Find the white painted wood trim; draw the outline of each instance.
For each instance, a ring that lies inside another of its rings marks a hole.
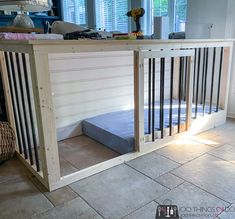
[[[144,58],[160,58],[164,57],[165,58],[178,57],[193,56],[194,54],[194,50],[164,50],[162,51],[147,51],[141,52],[141,54],[143,57]]]
[[[36,51],[32,51],[29,55],[31,76],[32,80],[33,90],[35,105],[37,121],[39,137],[39,143],[40,147],[39,152],[42,166],[43,174],[44,179],[48,182],[49,186],[54,183],[60,180],[60,168],[59,159],[58,146],[56,134],[55,121],[54,110],[52,96],[51,81],[49,69],[48,59],[48,55],[35,52]]]
[[[218,113],[210,114],[203,117],[199,117],[200,121],[194,120],[192,122],[191,129],[182,133],[175,135],[171,137],[167,137],[164,139],[158,139],[157,141],[153,142],[146,143],[142,148],[142,152],[135,152],[123,155],[106,161],[87,168],[73,173],[67,176],[61,177],[61,180],[50,186],[50,191],[52,191],[82,179],[86,178],[95,174],[113,167],[119,165],[147,154],[171,144],[181,139],[195,135],[207,130],[218,126],[224,123],[226,119],[226,111],[219,111]],[[202,123],[200,120],[208,120],[208,122],[204,129],[198,129],[198,123]]]
[[[127,154],[122,155],[118,157],[111,159],[95,165],[82,170],[76,172],[66,176],[62,177],[60,181],[52,185],[51,186],[51,191],[52,191],[67,185],[95,174],[113,167],[129,161],[144,155],[150,153],[155,150],[159,149],[168,145],[183,137],[183,134],[179,134],[173,137],[159,140],[159,142],[149,143],[143,146],[141,152],[135,152]]]
[[[24,45],[20,44],[20,41],[18,40],[13,41],[18,43],[16,44],[11,43],[11,40],[6,41],[6,43],[4,43],[1,39],[0,44],[0,50],[8,52],[12,52],[25,53],[29,53],[32,47],[32,45]]]
[[[49,191],[50,189],[48,182],[43,178],[43,174],[42,171],[38,172],[36,171],[36,167],[34,164],[33,166],[31,165],[29,160],[25,160],[25,158],[21,155],[18,153],[16,153],[17,158],[26,166],[31,173],[33,173],[34,177],[35,176]]]
[[[187,116],[186,123],[186,130],[189,130],[191,126],[192,120],[192,105],[193,87],[193,79],[194,71],[195,57],[193,53],[188,59],[188,75],[187,80],[186,95],[187,113],[186,111]]]
[[[134,97],[135,111],[134,109],[135,119],[135,150],[137,151],[141,151],[144,144],[145,139],[144,130],[144,60],[141,52],[135,51],[134,54]]]
[[[230,83],[232,72],[232,66],[233,54],[233,50],[234,46],[233,45],[230,47],[224,48],[224,57],[222,70],[222,74],[221,85],[222,85],[221,89],[220,100],[220,104],[227,113],[228,108],[228,104],[230,87]]]
[[[38,52],[49,53],[67,53],[88,52],[94,52],[115,51],[132,51],[137,50],[135,51],[152,50],[158,50],[165,49],[167,50],[174,49],[200,48],[207,47],[209,48],[214,47],[218,47],[218,45],[226,47],[231,45],[231,43],[222,43],[222,45],[221,45],[217,43],[198,43],[200,44],[194,43],[180,43],[172,44],[171,42],[163,43],[155,43],[157,44],[149,43],[143,44],[143,42],[136,44],[129,42],[116,44],[115,41],[111,44],[109,41],[109,44],[105,43],[103,44],[99,43],[95,44],[89,44],[83,43],[85,44],[63,45],[64,44],[60,45],[61,44],[55,45],[36,45],[34,46],[36,51]]]
[[[224,123],[226,119],[226,113],[229,88],[225,89],[225,110],[193,120],[190,130],[172,137],[163,139],[158,139],[156,142],[143,144],[144,140],[143,119],[143,99],[142,95],[143,85],[143,60],[140,50],[168,50],[169,53],[171,49],[197,48],[208,47],[230,47],[229,66],[228,72],[231,73],[231,63],[233,47],[232,48],[233,40],[200,40],[162,41],[147,41],[142,41],[22,41],[2,41],[0,47],[3,51],[22,52],[29,53],[34,97],[39,134],[41,161],[43,168],[43,177],[38,173],[19,155],[24,164],[30,169],[32,173],[38,176],[49,190],[53,190],[69,184],[78,180],[94,174],[111,167],[141,156],[171,143],[180,138],[185,136],[199,133]],[[135,76],[135,98],[136,110],[135,115],[138,116],[135,128],[137,139],[137,152],[120,156],[120,157],[112,159],[61,178],[60,173],[58,146],[56,138],[56,134],[54,112],[52,97],[51,80],[49,71],[48,56],[49,53],[64,53],[87,52],[100,52],[103,51],[135,51]],[[228,74],[227,85],[230,78]]]
[[[234,118],[235,120],[235,113],[229,113],[228,116],[230,118]]]

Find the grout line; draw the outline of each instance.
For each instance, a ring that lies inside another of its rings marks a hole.
[[[173,171],[207,154],[215,157],[230,163],[232,163],[232,162],[225,160],[214,155],[209,153],[210,151],[225,145],[222,145],[218,147],[214,147],[210,145],[203,143],[194,139],[189,139],[195,142],[197,142],[207,146],[210,146],[212,149],[184,163],[183,164],[173,160],[157,152],[159,150],[153,151],[153,152],[163,157],[180,165],[180,166],[177,167],[167,172],[160,175],[156,178],[154,179],[135,168],[131,166],[126,162],[122,163],[125,165],[140,173],[140,174],[145,176],[161,185],[162,186],[169,190],[163,196],[167,194],[172,190],[175,189],[183,184],[187,182],[188,183],[194,186],[211,195],[226,203],[230,204],[226,209],[230,208],[232,204],[229,202],[215,195],[187,180],[171,172]],[[172,189],[168,188],[168,187],[156,181],[156,179],[165,174],[171,174],[183,180],[184,182],[181,183]],[[81,196],[68,185],[68,187],[80,197],[84,202],[88,204],[88,206],[92,208],[95,212],[103,218],[104,218],[102,214],[88,203],[85,199]],[[156,200],[157,198],[153,200],[152,200],[149,202],[136,209],[130,213],[121,218],[123,218],[131,214],[149,204],[152,202],[154,202],[158,204]],[[40,189],[35,185],[34,184],[30,179],[31,182],[52,204],[54,206],[54,205]],[[63,159],[67,162],[77,169],[77,167],[76,167],[66,159]],[[53,206],[52,208],[44,212],[40,212],[39,214],[42,214],[54,208]],[[222,214],[224,212],[221,212],[218,216]],[[220,135],[217,135],[213,137],[216,137]],[[67,202],[62,205],[69,203]],[[70,200],[71,201],[75,199]],[[224,143],[227,144],[229,143]]]
[[[210,147],[212,149],[216,148],[215,147],[211,145],[198,141],[195,139],[188,138],[190,139],[187,139],[196,143],[198,143],[205,146]],[[209,141],[212,139],[208,139]],[[203,140],[203,139],[202,138],[202,140]],[[205,140],[205,139],[204,138],[204,140]]]
[[[184,163],[178,163],[181,165],[169,171],[169,173],[170,173],[175,170],[182,167],[183,166],[201,157],[205,155],[209,155],[207,153],[212,150],[214,149],[212,149],[206,152],[204,152],[198,156],[193,158],[194,159],[189,160]],[[167,157],[166,158],[163,154],[162,157],[163,155],[166,159]],[[170,160],[172,159],[167,158]],[[175,160],[174,162],[176,162]]]
[[[63,155],[59,155],[59,157],[60,157],[70,165],[76,169],[76,172],[80,170],[79,169],[69,161],[66,159],[65,159]],[[68,175],[69,174],[63,175],[62,175],[61,171],[60,173],[62,178],[63,177]],[[61,166],[62,166],[60,162],[60,170],[62,169]],[[74,173],[73,171],[72,173]]]
[[[34,182],[33,179],[36,179],[38,182],[39,183],[41,184],[41,182],[37,180],[38,179],[34,176],[30,177],[27,178],[30,180],[30,181],[39,192],[54,206],[50,209],[54,209],[52,208],[56,207],[52,201],[44,194],[48,193],[50,192],[44,191],[40,188],[40,185],[37,185],[37,182]],[[42,185],[43,187],[44,189],[44,185]],[[44,213],[43,211],[42,213]]]
[[[193,139],[194,141],[205,145],[208,146],[215,148],[215,149],[220,147],[220,146],[224,144],[227,144],[227,142],[219,143],[217,144],[222,144],[218,146],[213,146],[208,143],[202,142],[199,140]],[[208,139],[209,141],[213,141],[213,139]],[[222,137],[219,135],[214,138],[218,137]],[[204,140],[206,140],[205,138]]]
[[[185,181],[186,182],[187,182],[195,186],[208,193],[214,196],[227,203],[231,204],[231,203],[217,196],[212,193],[211,193],[204,189],[200,187],[189,181],[184,179],[184,178],[177,175],[172,172],[173,171],[177,169],[182,167],[187,164],[205,155],[209,155],[214,156],[208,153],[212,150],[208,151],[193,159],[189,161],[188,161],[180,166],[176,168],[171,170],[170,172],[169,170],[169,173]],[[220,159],[228,162],[230,163],[232,163],[228,161],[223,159],[219,158]],[[213,156],[217,158],[219,157]],[[181,186],[183,184],[182,182]],[[178,187],[177,185],[176,189]],[[215,147],[214,149],[216,149]]]
[[[182,185],[183,184],[187,183],[194,186],[195,187],[207,193],[208,194],[209,194],[222,201],[230,205],[228,206],[230,207],[225,207],[226,210],[227,208],[231,207],[232,204],[231,203],[220,198],[204,189],[202,189],[202,188],[198,186],[193,183],[186,180],[181,177],[178,176],[174,174],[173,175],[178,177],[182,179],[183,180],[185,181],[179,185],[178,186],[173,189],[175,189]],[[166,193],[167,195],[170,191]],[[221,215],[224,211],[220,213]],[[157,200],[154,201],[157,202]]]
[[[169,188],[163,184],[157,181],[155,180],[157,179],[154,179],[145,174],[134,168],[128,165],[130,167],[138,172],[152,180],[162,186],[166,188],[167,189],[169,190],[164,194],[163,195],[169,194],[168,193],[172,190],[176,188],[176,187],[172,189]],[[170,173],[170,171],[164,174],[161,174],[159,177],[168,173]],[[153,200],[151,201],[155,201],[158,197]],[[182,184],[185,182],[181,183]]]
[[[126,163],[124,163],[124,164],[137,172],[144,176],[149,178],[150,179],[159,184],[167,189],[171,190],[168,188],[164,185],[156,181],[155,180],[155,179],[147,175],[134,167],[133,167]],[[161,176],[162,175],[165,175],[163,174],[162,174],[159,176],[157,178]]]
[[[152,180],[155,182],[168,189],[168,190],[164,195],[168,194],[169,192],[178,187],[184,183],[185,183],[185,180],[182,180],[184,181],[175,187],[171,189],[172,188],[169,188],[165,185],[157,181],[156,179],[166,174],[171,174],[175,176],[176,178],[177,176],[171,173],[172,170],[160,175],[156,178],[155,179],[150,177],[150,176],[147,175],[143,173],[137,169],[125,163],[125,164],[136,171]],[[152,201],[154,201],[158,198],[156,198]],[[177,177],[181,179],[183,178]]]
[[[230,209],[231,208],[233,204],[232,204],[227,207],[225,209],[224,211],[220,212],[220,214],[216,215],[216,217],[213,219],[217,219],[215,218],[218,217],[218,218],[219,219],[221,218],[219,216],[226,212],[226,210],[225,212],[226,209]]]
[[[182,177],[177,175],[173,173],[170,174],[174,174],[173,175],[178,177],[185,181],[184,183],[188,183],[192,185],[193,185],[201,190],[202,190],[207,193],[219,199],[220,200],[229,204],[232,204],[230,202],[223,199],[224,198],[218,197],[218,196],[214,194],[199,186],[195,184],[194,183],[187,180]]]
[[[181,165],[183,164],[179,162],[165,156],[166,155],[161,154],[158,152],[157,151],[167,147],[170,146],[169,144],[168,146],[166,146],[162,148],[158,149],[154,151],[153,152],[160,156],[161,156],[177,164]]]
[[[84,202],[98,214],[101,218],[106,218],[96,209],[87,201],[81,196],[78,194],[77,194]],[[74,192],[75,192],[75,191],[74,190]]]
[[[52,208],[46,210],[32,215],[31,214],[30,219],[34,219],[39,218],[37,217],[43,214],[46,214],[50,211],[56,207],[52,207]]]
[[[68,186],[71,190],[77,194],[78,196],[79,197],[91,208],[97,213],[100,217],[105,218],[100,212],[96,209],[87,201],[86,200],[86,199],[81,196],[78,192],[74,190],[69,186]]]
[[[144,207],[153,202],[154,202],[157,204],[159,203],[156,203],[155,200],[151,200],[153,201],[148,202],[140,207],[138,208],[137,208],[126,215],[120,218],[122,219],[134,213]]]
[[[219,157],[216,155],[208,153],[208,155],[210,155],[221,160],[229,163],[235,165],[235,163],[220,157]]]

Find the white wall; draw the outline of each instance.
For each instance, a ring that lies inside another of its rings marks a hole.
[[[186,33],[187,37],[194,38],[208,38],[208,34],[206,32],[206,28],[210,26],[210,25],[214,25],[213,26],[210,30],[209,37],[212,38],[224,38],[225,36],[227,12],[227,8],[228,0],[188,0],[187,14]],[[195,35],[199,33],[199,31],[201,36],[197,35],[198,36]]]
[[[227,20],[226,25],[226,37],[229,38],[235,38],[235,1],[233,0],[228,0]],[[235,53],[234,51],[233,56],[232,71],[233,73],[231,78],[230,91],[229,101],[228,112],[229,117],[231,117],[235,118]]]
[[[63,139],[69,137],[75,136],[81,133],[80,122],[84,119],[108,112],[121,110],[133,106],[133,63],[132,52],[124,52],[112,53],[109,52],[105,53],[88,53],[66,54],[52,54],[49,56],[52,81],[53,96],[56,116],[56,125],[58,132],[58,139]]]
[[[66,54],[50,54],[49,59],[52,82],[53,95],[56,118],[57,135],[59,140],[75,136],[81,134],[81,120],[105,113],[134,108],[134,89],[133,84],[134,80],[133,75],[133,51],[129,52],[110,52],[88,53]],[[166,75],[165,94],[165,98],[169,100],[170,92],[169,87],[170,60],[167,60],[166,69],[168,73]],[[145,72],[145,97],[147,100],[148,62],[146,59]],[[156,66],[157,77],[156,75],[156,86],[160,84],[160,64],[158,59]],[[156,89],[156,93],[159,94],[159,85]],[[159,97],[157,94],[156,99]]]
[[[219,38],[221,39],[226,38],[235,38],[235,0],[188,0],[187,16],[186,31],[186,38]],[[232,73],[231,78],[230,93],[228,107],[228,116],[235,118],[235,53],[233,56]],[[213,27],[208,31],[205,29],[213,23]]]

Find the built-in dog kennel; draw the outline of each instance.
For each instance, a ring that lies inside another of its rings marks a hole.
[[[224,123],[226,119],[232,47],[232,41],[226,40],[208,40],[158,41],[152,40],[130,41],[51,41],[2,41],[0,48],[0,68],[5,94],[8,119],[17,134],[17,154],[19,158],[40,181],[51,191],[88,176],[155,150],[168,144],[185,135],[199,133]]]

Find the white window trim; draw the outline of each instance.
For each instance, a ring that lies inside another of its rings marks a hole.
[[[87,27],[91,28],[92,29],[96,29],[96,15],[95,4],[95,0],[87,0],[87,6],[86,4],[87,12]],[[137,7],[137,5],[136,1],[134,0],[128,0],[128,6],[129,10],[134,7]],[[128,21],[128,31],[130,32],[134,29],[135,29],[134,25],[131,18],[129,18]],[[61,6],[61,15],[63,20],[64,20],[63,5],[63,0],[60,0]],[[139,7],[141,7],[141,5],[138,6]]]
[[[153,16],[154,18],[153,12],[154,14],[153,7],[153,0],[143,0],[142,3],[142,7],[146,9],[146,13],[144,18],[142,22],[142,24],[145,28],[144,29],[144,34],[148,35],[152,35],[153,33]],[[168,0],[168,10],[169,24],[169,28],[170,32],[175,32],[176,30],[175,22],[176,15],[175,17],[176,10],[175,6],[176,2],[176,0]],[[152,25],[149,25],[150,24]]]
[[[175,32],[175,12],[176,14],[175,8],[176,0],[168,0],[168,10],[169,22],[169,26],[170,32]]]
[[[139,1],[133,0],[129,0],[129,5],[128,3],[129,10],[132,8],[142,7],[145,8],[145,12],[146,11],[144,16],[141,20],[142,27],[145,27],[145,34],[150,36],[153,32],[153,26],[148,24],[153,24],[153,0],[145,0]],[[95,0],[87,0],[87,6],[86,4],[87,10],[87,22],[86,26],[87,26],[92,29],[96,29],[96,15],[95,4]],[[169,24],[170,32],[174,32],[175,30],[175,6],[176,0],[167,0],[169,1],[168,8]],[[133,19],[129,18],[128,25],[128,31],[130,32],[136,29],[135,24],[133,21]],[[63,0],[61,0],[61,10],[63,10]],[[62,14],[62,18],[64,19],[64,13],[60,13]]]

